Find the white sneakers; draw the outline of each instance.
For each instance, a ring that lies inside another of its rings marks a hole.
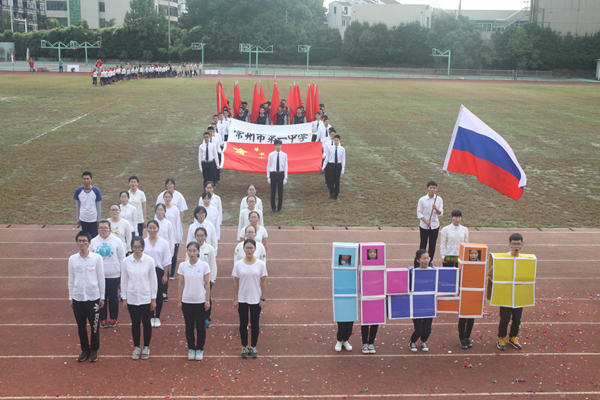
[[[337,341],[337,342],[334,348],[336,352],[341,352],[342,348],[342,343],[341,341]]]
[[[334,348],[336,350],[334,351],[340,352],[342,349],[342,345],[346,351],[352,351],[352,347],[349,343],[348,341],[337,341],[337,342]]]
[[[159,327],[161,326],[161,322],[159,318],[151,318],[151,326],[154,327]]]

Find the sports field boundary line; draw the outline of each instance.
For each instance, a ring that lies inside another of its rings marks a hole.
[[[71,301],[67,298],[0,298],[0,301]],[[290,299],[280,298],[269,298],[268,301],[332,301],[332,298],[294,298]],[[562,295],[561,298],[536,298],[535,301],[555,301],[559,300],[572,301],[586,301],[595,300],[597,299],[583,298],[562,298]],[[213,301],[232,301],[232,298],[212,298]]]

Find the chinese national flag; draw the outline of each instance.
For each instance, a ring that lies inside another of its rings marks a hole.
[[[267,175],[268,154],[275,150],[275,145],[268,143],[259,144],[253,143],[244,143],[228,142],[224,152],[224,160],[223,169],[235,170],[243,172],[260,173]],[[322,160],[321,142],[306,142],[308,143],[288,144],[283,144],[282,149],[288,156],[288,174],[298,174],[316,172],[321,170]]]

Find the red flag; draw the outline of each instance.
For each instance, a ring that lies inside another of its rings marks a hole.
[[[261,104],[265,104],[267,100],[266,99],[262,84],[262,82],[259,82],[260,86],[259,97]]]
[[[225,148],[223,169],[235,170],[245,172],[266,174],[269,153],[275,150],[274,144],[269,144],[243,143],[229,142]],[[322,160],[322,148],[320,142],[307,142],[309,143],[285,144],[282,147],[282,151],[286,153],[288,157],[288,174],[296,174],[317,172],[321,170]]]
[[[313,113],[315,113],[318,111],[320,111],[320,107],[319,104],[320,104],[318,96],[318,85],[316,82],[314,86],[313,103]]]
[[[277,82],[274,82],[273,94],[272,95],[271,104],[270,117],[274,124],[276,123],[277,119],[278,108],[280,104],[280,97]]]
[[[217,84],[217,107],[218,109],[217,114],[223,111],[223,108],[226,107],[229,109],[229,107],[227,107],[227,101],[222,85],[221,81],[219,80]]]
[[[239,113],[239,109],[241,105],[241,99],[238,82],[236,81],[234,85],[234,91],[233,112],[231,115],[232,119],[233,118]]]
[[[297,108],[295,100],[294,91],[293,85],[290,85],[290,89],[286,105],[288,107],[289,111],[289,123],[291,124],[295,115],[296,115]]]
[[[296,84],[295,87],[294,91],[296,104],[296,108],[298,107],[302,107],[303,105],[300,91],[299,84]]]
[[[255,82],[253,98],[252,104],[251,117],[251,123],[256,123],[260,108],[260,100],[259,93],[258,91],[256,82]]]
[[[306,100],[306,105],[305,116],[307,120],[307,122],[311,122],[314,121],[315,115],[314,116],[315,111],[313,109],[312,95],[313,89],[313,85],[311,82],[308,87],[308,90]]]

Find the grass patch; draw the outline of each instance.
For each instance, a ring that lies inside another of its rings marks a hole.
[[[347,149],[347,173],[342,177],[340,201],[329,201],[322,174],[291,175],[285,188],[284,213],[278,216],[265,213],[266,225],[384,226],[417,226],[416,205],[429,179],[440,180],[441,170],[459,107],[462,103],[509,141],[529,179],[524,196],[516,202],[483,185],[472,176],[455,174],[443,178],[441,189],[445,211],[442,223],[449,224],[452,209],[461,209],[466,226],[529,227],[596,227],[600,206],[598,167],[600,112],[600,89],[596,86],[453,82],[320,80],[319,84],[320,100],[327,104],[327,113]],[[76,222],[73,195],[84,169],[94,172],[94,184],[102,190],[105,217],[109,203],[117,200],[119,191],[127,188],[127,178],[134,174],[140,177],[140,186],[152,206],[167,177],[174,177],[192,210],[201,194],[202,177],[197,164],[197,151],[201,136],[215,111],[215,79],[157,79],[123,83],[104,88],[94,88],[87,77],[37,75],[0,75],[0,108],[3,117],[0,141],[0,223],[55,224]],[[224,171],[216,191],[223,199],[224,211],[232,216],[224,225],[236,225],[240,201],[249,183],[254,183],[268,212],[270,199],[266,175]],[[254,80],[241,80],[242,99],[250,101]],[[290,80],[278,80],[282,98],[286,98]],[[233,95],[233,80],[223,81],[227,95]],[[271,79],[262,81],[270,98]],[[186,213],[186,223],[192,223],[192,214]],[[49,131],[78,117],[82,117],[53,131]],[[302,91],[305,96],[307,82],[302,82]],[[45,133],[28,144],[23,143]]]

